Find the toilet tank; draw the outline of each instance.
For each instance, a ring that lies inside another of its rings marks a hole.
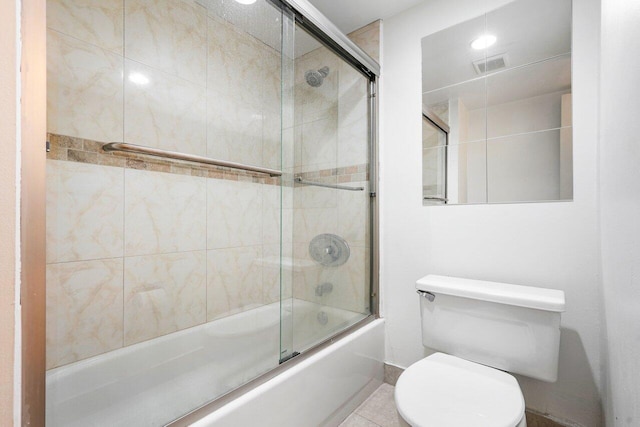
[[[443,276],[429,275],[417,281],[416,285],[420,298],[423,345],[464,359],[507,371],[554,383],[557,378],[560,332],[560,315],[565,306],[564,291]]]

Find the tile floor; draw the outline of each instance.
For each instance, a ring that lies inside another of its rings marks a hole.
[[[357,408],[339,427],[403,427],[408,426],[400,417],[396,409],[394,398],[394,386],[384,382],[380,387],[373,392],[370,397]],[[528,427],[563,427],[563,425],[553,421],[541,415],[527,411],[526,414]]]
[[[401,427],[406,425],[401,419],[397,412],[394,400],[394,386],[384,383],[344,421],[339,427]]]

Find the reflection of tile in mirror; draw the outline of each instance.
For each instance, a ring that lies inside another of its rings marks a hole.
[[[562,104],[562,96],[571,92],[571,55],[565,55],[531,65],[495,74],[487,77],[487,138],[551,129],[562,127],[561,118],[563,113]]]

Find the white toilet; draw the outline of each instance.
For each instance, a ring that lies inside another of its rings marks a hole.
[[[429,275],[418,281],[416,286],[420,297],[423,346],[444,352],[430,355],[408,367],[398,379],[395,390],[395,398],[398,411],[403,419],[412,427],[526,427],[524,398],[516,379],[506,371],[550,382],[556,382],[560,334],[560,314],[565,308],[564,292],[555,290],[441,276]]]

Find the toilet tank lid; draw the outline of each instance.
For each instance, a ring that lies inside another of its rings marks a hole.
[[[565,308],[565,297],[563,291],[558,290],[510,284],[435,275],[428,275],[416,281],[416,288],[421,291],[492,302],[554,312],[563,312]]]

